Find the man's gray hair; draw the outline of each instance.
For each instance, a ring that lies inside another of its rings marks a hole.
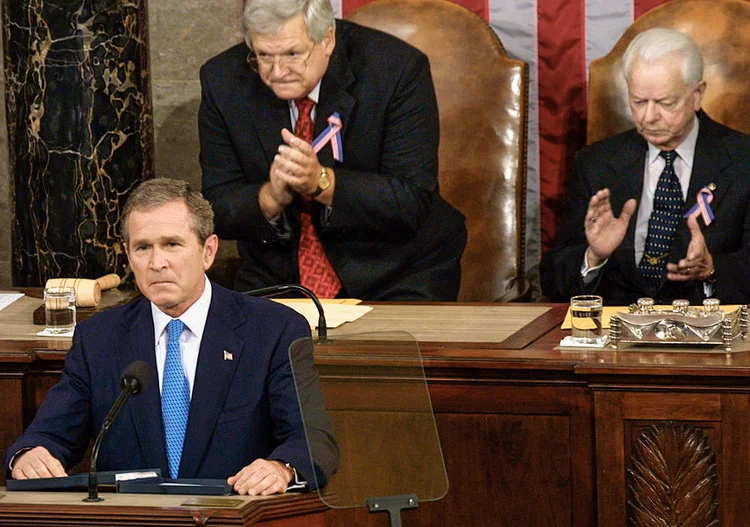
[[[193,189],[187,181],[163,178],[145,180],[130,194],[124,206],[121,218],[121,233],[127,247],[129,243],[128,221],[130,213],[135,210],[141,211],[164,205],[174,201],[180,201],[185,203],[189,211],[190,217],[190,227],[196,234],[202,245],[214,233],[214,214],[210,204],[198,191]]]
[[[243,31],[246,43],[251,47],[250,34],[271,35],[277,33],[286,21],[302,13],[306,23],[309,36],[316,44],[321,42],[327,30],[335,27],[334,11],[330,0],[247,0],[244,10],[243,19]]]
[[[622,61],[624,77],[628,78],[634,61],[637,57],[650,64],[666,56],[674,54],[679,55],[683,58],[681,69],[683,80],[687,86],[694,88],[703,78],[703,71],[704,67],[702,55],[700,49],[693,39],[682,33],[674,30],[662,28],[652,28],[640,34],[633,39],[624,53]]]

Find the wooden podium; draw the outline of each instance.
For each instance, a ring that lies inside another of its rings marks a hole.
[[[155,495],[103,493],[104,501],[97,503],[85,503],[81,501],[88,494],[76,492],[6,492],[5,487],[0,487],[0,526],[28,526],[53,525],[57,527],[102,526],[200,526],[205,525],[248,526],[259,525],[278,527],[315,527],[324,525],[324,513],[328,508],[315,493],[288,494],[265,497],[233,496],[206,497],[179,495]]]

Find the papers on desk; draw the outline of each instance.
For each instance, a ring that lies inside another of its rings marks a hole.
[[[373,309],[371,306],[358,305],[362,301],[355,299],[333,299],[329,300],[323,299],[321,302],[325,314],[326,324],[328,328],[335,328],[347,322],[355,321]],[[285,305],[293,309],[305,317],[312,328],[317,327],[319,316],[317,309],[312,301],[308,299],[276,299],[274,300]]]
[[[2,293],[0,296],[0,311],[6,307],[25,295],[22,293]]]

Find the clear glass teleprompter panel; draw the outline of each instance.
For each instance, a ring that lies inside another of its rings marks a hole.
[[[310,395],[311,377],[319,376],[318,382],[324,398],[325,413],[332,421],[340,453],[340,466],[325,488],[319,490],[322,500],[332,508],[364,507],[368,498],[415,494],[420,502],[438,500],[447,494],[448,480],[418,345],[410,334],[403,332],[380,332],[339,336],[320,342],[302,338],[290,346],[290,357],[314,464],[324,472],[331,463],[330,449],[314,435],[320,416]],[[309,363],[313,349],[314,366]]]

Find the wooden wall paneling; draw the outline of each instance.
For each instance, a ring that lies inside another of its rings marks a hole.
[[[594,392],[594,403],[596,450],[596,477],[597,487],[596,491],[597,501],[598,527],[621,527],[624,523],[626,494],[624,476],[624,422],[622,418],[622,410],[624,394],[620,392],[598,392]]]
[[[425,506],[421,513],[422,525],[458,524],[463,525],[492,525],[512,527],[586,527],[595,526],[592,406],[590,397],[585,389],[572,385],[553,386],[544,384],[523,386],[501,383],[444,383],[432,381],[430,388],[449,479],[449,492],[444,499]]]
[[[750,517],[750,501],[748,497],[748,483],[750,479],[750,393],[726,393],[721,395],[722,430],[721,463],[719,471],[720,477],[720,509],[723,520],[722,525],[740,525],[729,523],[732,519],[742,519],[745,523]]]
[[[726,452],[724,435],[727,430],[727,423],[723,422],[723,396],[717,393],[677,391],[673,392],[659,391],[650,392],[641,388],[631,391],[613,391],[594,389],[594,404],[596,441],[598,525],[604,527],[625,525],[628,517],[627,501],[629,496],[627,470],[632,467],[633,447],[640,436],[652,426],[661,427],[683,425],[705,433],[708,447],[715,452],[717,470],[720,475],[726,460],[722,460],[722,453]],[[728,517],[723,510],[725,503],[720,499],[719,511],[723,525],[735,525],[731,521],[726,524]]]
[[[24,396],[25,400],[24,405],[25,409],[24,414],[24,429],[30,425],[36,413],[49,391],[60,379],[61,371],[35,371],[31,370],[25,377],[24,382]]]
[[[23,403],[22,394],[23,374],[21,371],[12,373],[8,372],[0,373],[0,423],[3,423],[0,427],[0,460],[4,459],[7,449],[17,438],[22,432],[24,428]],[[4,485],[6,481],[4,470],[0,470],[0,485]]]

